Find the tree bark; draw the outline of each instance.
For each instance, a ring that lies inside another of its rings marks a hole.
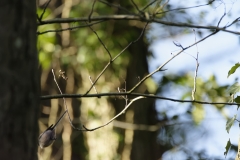
[[[133,137],[130,159],[145,160],[155,160],[160,158],[163,152],[163,148],[161,149],[157,143],[157,139],[158,131],[151,132],[149,131],[143,131],[135,130]],[[144,42],[144,36],[139,41],[130,47],[129,50],[131,54],[131,59],[127,71],[127,76],[126,80],[127,84],[127,88],[130,89],[137,84],[139,80],[149,73],[148,70],[148,64],[147,59],[148,51],[146,42]],[[155,100],[151,99],[142,99],[133,104],[131,107],[134,113],[133,122],[135,124],[154,125],[158,123],[157,116],[157,112],[155,108]],[[147,86],[143,84],[137,88],[135,92],[146,93],[148,92]],[[135,31],[141,33],[141,29],[137,28],[134,28]]]
[[[0,108],[0,155],[1,159],[33,160],[37,158],[38,122],[39,104],[39,83],[38,62],[38,58],[36,50],[36,2],[31,0],[1,0],[0,5],[0,51]]]

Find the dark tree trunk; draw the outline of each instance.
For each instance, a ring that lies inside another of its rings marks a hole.
[[[166,149],[162,147],[157,143],[157,139],[158,131],[144,131],[134,130],[133,140],[131,146],[131,152],[130,159],[135,160],[155,160],[159,159]],[[145,76],[149,73],[148,68],[147,56],[148,54],[148,47],[145,41],[143,36],[138,42],[129,47],[128,52],[130,53],[129,58],[130,56],[129,64],[127,68],[127,73],[126,80],[127,90],[129,90],[134,86]],[[141,99],[133,103],[128,110],[132,110],[134,115],[133,122],[134,124],[155,125],[159,122],[157,118],[157,112],[155,108],[155,100],[145,98],[147,99]],[[123,29],[126,25],[122,22],[116,22],[121,24],[116,25],[114,33],[124,35],[125,31],[131,33],[133,41],[141,34],[142,29],[136,27],[132,27],[127,29]],[[114,105],[117,114],[119,113],[124,105],[124,100],[115,100],[111,101]],[[145,84],[143,82],[134,92],[144,93],[148,93],[148,90]],[[124,145],[124,141],[120,142],[118,150],[119,154],[122,154],[123,149]],[[117,119],[125,122],[126,118],[124,114]],[[124,134],[124,131],[121,129],[116,129],[120,134]],[[128,98],[130,99],[134,98],[129,96]],[[124,89],[124,83],[122,87]]]
[[[157,142],[157,131],[153,132],[154,131],[143,131],[135,130],[133,138],[131,154],[131,160],[155,160],[160,158],[162,152]],[[129,48],[129,52],[131,53],[131,59],[127,71],[127,76],[126,80],[127,84],[127,88],[130,89],[138,83],[140,79],[141,79],[148,74],[148,65],[147,61],[148,49],[146,42],[144,42],[144,36],[140,40]],[[157,118],[157,114],[154,103],[156,101],[152,99],[142,99],[132,104],[131,108],[134,112],[134,124],[154,125],[158,122]],[[149,93],[147,87],[143,84],[133,92],[145,93]],[[140,35],[141,29],[135,27],[134,30],[139,32]]]
[[[0,68],[0,140],[1,143],[0,148],[0,159],[17,160],[32,160],[37,159],[38,122],[39,104],[39,84],[38,61],[36,49],[36,4],[35,0],[1,0],[0,3]]]

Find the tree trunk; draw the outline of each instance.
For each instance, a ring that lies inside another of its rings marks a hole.
[[[131,159],[142,160],[155,160],[160,158],[163,151],[159,147],[157,143],[157,135],[158,131],[150,132],[152,131],[143,131],[135,130],[133,136],[132,146],[131,153]],[[127,71],[127,78],[126,80],[127,84],[127,88],[130,89],[138,83],[143,77],[149,73],[148,70],[147,56],[148,52],[147,45],[145,41],[143,36],[138,42],[130,47],[129,50],[131,54],[131,59]],[[157,112],[155,108],[155,100],[151,99],[142,99],[132,104],[131,108],[134,114],[133,117],[133,123],[135,124],[154,125],[158,123],[157,116]],[[148,93],[147,87],[143,84],[133,92]],[[141,33],[141,29],[135,28],[135,32],[137,30]]]
[[[0,5],[0,51],[0,97],[0,155],[1,159],[16,160],[32,160],[37,159],[38,122],[39,104],[39,83],[38,62],[36,48],[36,4],[35,0],[1,0]]]

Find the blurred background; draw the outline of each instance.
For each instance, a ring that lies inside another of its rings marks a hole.
[[[238,124],[235,122],[228,135],[226,128],[226,121],[238,113],[237,106],[217,105],[208,105],[172,102],[164,100],[142,99],[133,103],[127,111],[107,126],[91,132],[84,132],[73,130],[66,117],[57,128],[57,139],[53,145],[43,150],[39,149],[39,159],[90,160],[125,160],[129,159],[138,160],[152,160],[159,159],[166,160],[177,159],[181,160],[190,159],[225,159],[224,153],[227,142],[229,138],[233,144],[226,157],[228,159],[234,159],[236,155],[239,132]],[[71,23],[38,25],[38,48],[41,73],[41,83],[42,95],[54,95],[59,93],[51,72],[53,68],[57,76],[59,70],[65,71],[68,81],[58,77],[57,80],[63,93],[70,94],[85,94],[91,86],[90,76],[94,81],[109,61],[109,55],[92,30],[93,29],[108,49],[113,57],[120,53],[126,46],[139,37],[146,23],[134,20],[109,20],[93,25],[92,28],[86,27],[71,29],[86,24],[86,22],[77,22]],[[197,55],[199,65],[196,83],[197,90],[195,96],[195,100],[214,102],[229,102],[231,99],[228,87],[238,81],[240,71],[238,70],[227,79],[228,72],[235,63],[239,62],[240,46],[239,35],[224,32],[220,32],[183,52],[164,67],[165,71],[156,73],[133,92],[152,94],[183,100],[191,100],[195,73]],[[98,93],[105,93],[129,90],[139,82],[144,76],[153,71],[182,49],[174,44],[175,42],[186,48],[214,31],[208,30],[168,26],[150,22],[144,34],[137,42],[133,44],[111,64],[97,82],[95,86]],[[216,26],[225,12],[226,14],[219,25],[222,27],[230,23],[240,16],[239,1],[235,0],[222,0],[210,1],[186,0],[154,1],[153,5],[146,6],[152,1],[144,0],[127,1],[113,0],[106,1],[97,0],[93,8],[92,16],[124,14],[139,14],[134,2],[141,11],[145,7],[144,13],[153,13],[157,8],[161,8],[155,16],[161,20],[177,23],[181,22],[205,26]],[[74,126],[80,127],[84,125],[88,128],[94,128],[105,123],[121,111],[126,105],[125,97],[112,96],[97,98],[65,98]],[[88,17],[92,8],[93,1],[83,0],[51,0],[44,15],[43,20],[74,17]],[[39,120],[40,132],[44,131],[49,125],[54,124],[64,110],[63,99],[41,100],[42,113]],[[38,16],[43,12],[47,0],[38,0]],[[227,29],[235,31],[239,30],[239,22]],[[64,31],[55,32],[59,29],[68,29]],[[127,96],[130,101],[135,97]],[[93,88],[89,93],[96,93]],[[39,33],[54,30],[54,32]]]

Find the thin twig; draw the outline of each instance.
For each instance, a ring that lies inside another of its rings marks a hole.
[[[136,3],[135,4],[134,0],[131,0],[132,3],[139,13],[143,13],[142,12],[138,7]]]
[[[216,0],[211,0],[213,1],[209,1],[209,3],[200,5],[193,6],[189,7],[177,8],[170,10],[165,11],[157,13],[158,14],[162,14],[174,11],[184,10],[196,8],[206,6],[211,4]]]
[[[94,33],[97,37],[99,41],[107,52],[110,58],[110,62],[112,59],[112,57],[110,52],[107,48],[106,46],[100,38],[95,30],[93,30],[93,29],[90,25],[89,27]]]
[[[226,14],[226,5],[224,3],[224,13],[221,17],[217,25],[218,28],[222,20]]]
[[[157,1],[159,0],[155,0],[151,2],[145,6],[142,10],[143,11],[149,7],[150,6]]]
[[[134,43],[136,43],[142,36],[143,35],[146,28],[148,24],[147,22],[141,33],[137,39],[131,42],[118,54],[111,60],[110,60],[104,68],[97,77],[90,88],[89,89],[85,94],[86,95],[89,93],[98,80],[106,70],[112,62],[114,62],[127,48]]]
[[[120,10],[124,11],[129,14],[134,14],[132,13],[128,10],[125,8],[121,6],[119,5],[121,4],[115,5],[117,4],[110,3],[106,1],[102,0],[99,0],[97,1],[107,5],[111,7],[115,7],[119,9]]]
[[[68,117],[70,125],[75,129],[81,131],[85,131],[85,130],[75,127],[72,123],[72,121],[70,115],[68,111],[68,109],[66,101],[64,97],[62,97],[62,98],[64,102],[65,109],[67,112]],[[55,82],[61,95],[63,95],[63,94],[56,80],[55,74],[53,69],[52,68],[52,72],[54,79]]]
[[[87,130],[85,131],[93,131],[108,125],[109,124],[118,117],[122,114],[129,108],[132,103],[140,99],[145,98],[147,97],[145,97],[139,96],[141,97],[137,97],[132,100],[131,101],[128,105],[126,105],[124,109],[119,113],[111,119],[106,123],[100,126],[90,129],[86,128],[83,124],[83,128]]]
[[[45,13],[46,9],[51,1],[52,0],[50,0],[47,2],[46,3],[44,7],[43,11],[41,15],[38,19],[39,23],[43,22],[42,21],[43,16]]]
[[[51,32],[60,32],[64,31],[73,30],[86,27],[92,26],[99,23],[106,21],[104,20],[100,21],[99,21],[85,25],[81,25],[73,27],[66,28],[62,29],[53,30],[49,30],[41,32],[37,32],[37,35],[39,35]]]
[[[121,93],[122,91],[123,90],[123,92],[126,92],[127,91],[126,86],[126,81],[124,81],[125,85],[125,88],[123,89],[121,89],[118,87],[118,92]],[[126,97],[122,96],[121,96],[125,101],[125,102],[127,106],[128,100],[127,95],[124,96]]]
[[[161,71],[166,64],[167,64],[173,59],[185,50],[189,48],[190,48],[198,43],[199,43],[213,35],[217,33],[219,31],[216,31],[212,33],[198,41],[189,46],[184,48],[182,47],[181,46],[182,50],[180,51],[168,60],[163,64],[156,69],[156,70],[152,72],[147,75],[141,80],[129,91],[127,92],[131,93],[132,92],[138,87],[147,79],[157,72]]]
[[[126,96],[124,95],[133,96],[142,96],[147,98],[158,99],[170,101],[184,103],[195,103],[202,104],[219,105],[233,105],[240,106],[240,103],[222,102],[211,102],[194,100],[184,100],[171,98],[160,96],[155,95],[151,94],[138,93],[132,92],[131,93],[127,92],[111,92],[109,93],[90,94],[66,94],[54,95],[50,95],[40,96],[41,100],[56,99],[65,97],[66,98],[87,98],[96,97],[115,96]]]
[[[98,94],[98,93],[95,86],[94,87],[93,82],[90,75],[89,78],[89,79],[91,83],[92,84],[94,89],[97,94]]]
[[[197,57],[195,58],[196,62],[196,67],[194,79],[194,87],[192,91],[192,100],[194,101],[195,100],[196,86],[196,81],[198,70],[199,64],[198,60],[198,56],[199,52],[198,51],[198,47],[196,41],[196,34],[194,29],[193,32],[194,30],[195,40],[197,51]]]
[[[93,12],[94,6],[96,2],[96,0],[94,0],[92,6],[91,11],[88,17],[88,21],[90,24],[91,20],[91,17]]]

